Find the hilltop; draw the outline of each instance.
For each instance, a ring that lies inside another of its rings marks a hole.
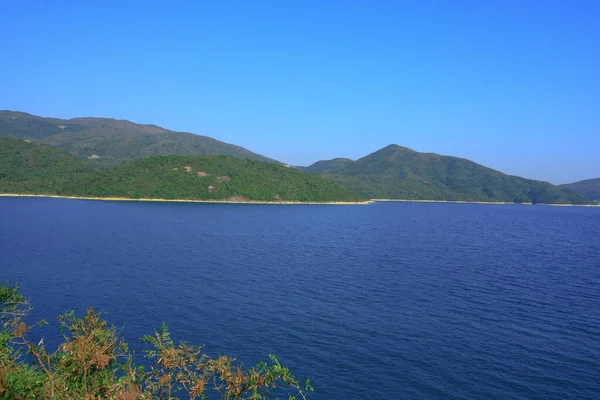
[[[81,160],[57,148],[23,139],[0,138],[0,193],[39,194],[70,196],[175,199],[198,200],[327,202],[351,202],[365,199],[327,179],[278,164],[224,155],[170,156],[148,157],[125,165],[100,169],[87,160]]]
[[[223,199],[238,196],[259,200],[334,201],[338,198],[384,198],[389,199],[569,204],[586,204],[600,197],[595,179],[557,187],[549,183],[507,175],[466,159],[429,153],[422,153],[396,145],[390,145],[356,161],[346,158],[319,161],[308,167],[287,168],[271,159],[243,148],[208,137],[189,133],[175,132],[153,125],[136,124],[128,121],[103,118],[75,118],[68,120],[41,117],[13,111],[0,111],[0,136],[22,138],[16,142],[3,141],[0,151],[21,147],[26,159],[15,158],[15,152],[8,152],[0,162],[4,169],[0,171],[0,184],[7,190],[8,185],[18,192],[32,193],[32,187],[47,192],[94,194],[121,196],[174,198],[176,193],[182,198]],[[315,175],[335,181],[346,189],[342,193],[340,186],[328,186],[327,180],[316,181]],[[271,163],[270,168],[260,164],[242,163],[241,159]],[[199,177],[206,184],[201,191],[197,185]],[[227,183],[214,180],[220,176],[230,178]],[[96,169],[117,166],[122,169],[109,168],[104,174]],[[206,172],[207,176],[198,176],[189,181],[196,172]],[[310,173],[311,184],[307,179],[300,171]],[[186,156],[201,157],[187,160],[180,158]],[[116,185],[115,180],[132,184]],[[192,172],[182,173],[189,166]],[[41,153],[34,157],[33,149]],[[227,165],[234,169],[225,171]],[[165,174],[169,166],[172,172]],[[160,161],[155,157],[166,157]],[[229,157],[208,157],[222,155]]]
[[[87,158],[104,165],[120,165],[127,162],[145,157],[169,155],[222,154],[262,161],[273,162],[274,160],[252,152],[242,147],[222,142],[210,137],[189,133],[172,131],[153,125],[137,124],[129,121],[106,118],[79,118],[67,119],[45,118],[21,112],[9,111],[0,111],[0,136],[21,138],[37,141],[54,146],[82,158]]]
[[[308,167],[303,168],[304,171],[316,173],[333,180],[352,191],[365,197],[393,199],[469,201],[562,204],[580,204],[589,203],[588,199],[571,191],[561,189],[549,183],[510,176],[465,159],[429,153],[422,153],[396,145],[390,145],[356,161],[345,159],[336,159],[328,161],[320,161]]]
[[[351,164],[353,160],[346,158],[335,158],[331,160],[324,160],[316,162],[308,167],[296,167],[303,171],[311,173],[332,172],[340,170],[346,167]]]
[[[581,195],[596,201],[600,203],[600,178],[584,180],[568,184],[559,185],[560,188],[565,189],[571,190]]]

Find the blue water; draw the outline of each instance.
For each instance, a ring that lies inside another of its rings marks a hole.
[[[380,203],[363,206],[285,206],[110,202],[31,198],[0,198],[0,279],[18,281],[35,308],[33,318],[45,318],[56,326],[54,316],[73,308],[80,311],[90,305],[105,311],[109,321],[123,328],[122,335],[131,344],[166,320],[175,338],[203,345],[209,354],[232,354],[249,365],[275,354],[298,375],[311,378],[316,390],[311,399],[389,399],[412,398],[435,399],[600,399],[600,208],[449,204]]]

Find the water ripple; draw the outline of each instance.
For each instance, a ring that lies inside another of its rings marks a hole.
[[[317,388],[312,399],[414,398],[419,399],[595,399],[600,391],[600,209],[452,204],[376,204],[362,207],[292,206],[287,207],[195,204],[146,204],[15,198],[0,198],[0,278],[19,282],[36,307],[34,317],[49,318],[71,308],[92,305],[105,311],[112,322],[123,327],[123,336],[136,347],[136,340],[166,320],[175,337],[203,345],[210,354],[234,354],[249,365],[273,353],[300,375],[310,376]],[[46,329],[47,343],[53,343],[52,330]]]

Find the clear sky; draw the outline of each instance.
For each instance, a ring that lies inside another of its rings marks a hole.
[[[0,109],[23,111],[37,115],[67,118],[82,116],[113,117],[211,136],[293,165],[307,165],[321,159],[340,157],[359,158],[393,142],[417,150],[467,158],[507,173],[558,183],[600,177],[600,0],[411,0],[385,1],[381,0],[173,1],[48,1],[6,0],[0,4]]]

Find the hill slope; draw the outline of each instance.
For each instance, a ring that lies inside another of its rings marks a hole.
[[[210,137],[186,133],[172,131],[153,125],[136,124],[128,121],[103,118],[77,118],[66,120],[40,117],[21,112],[7,111],[0,111],[0,135],[35,140],[58,147],[68,152],[83,158],[91,158],[100,163],[108,165],[119,165],[132,160],[150,156],[206,154],[223,154],[263,161],[274,161],[241,147],[219,141]]]
[[[421,153],[396,145],[391,145],[356,161],[348,163],[340,168],[338,163],[329,163],[335,166],[331,169],[325,169],[322,161],[304,169],[309,171],[313,170],[324,176],[332,179],[351,190],[366,197],[377,198],[420,200],[441,200],[492,201],[526,203],[577,203],[588,203],[588,199],[569,191],[564,191],[549,183],[510,176],[464,159],[428,153]]]
[[[361,197],[327,179],[278,164],[251,160],[244,158],[220,155],[176,156],[149,157],[121,166],[99,169],[93,167],[90,161],[82,160],[51,146],[22,139],[0,138],[0,193],[49,194],[72,196],[178,199],[213,200],[235,200],[319,202],[360,201]]]
[[[600,177],[595,179],[590,179],[568,184],[558,185],[562,189],[568,189],[593,200],[600,202]]]
[[[70,187],[72,181],[86,175],[94,170],[91,164],[57,148],[28,140],[9,138],[0,138],[0,192],[7,193],[55,193]]]
[[[347,158],[335,158],[331,160],[324,160],[316,162],[310,166],[306,167],[296,167],[305,172],[311,173],[332,172],[340,170],[349,165],[354,161]]]

